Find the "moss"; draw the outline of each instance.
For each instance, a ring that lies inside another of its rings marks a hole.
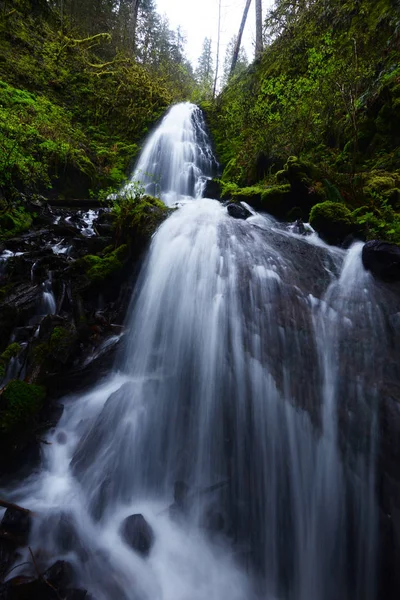
[[[366,197],[372,199],[378,198],[389,201],[392,205],[397,206],[400,202],[400,177],[398,173],[388,173],[380,171],[373,171],[367,175],[367,181],[363,188],[363,192]]]
[[[123,264],[128,254],[128,249],[126,245],[121,245],[116,249],[102,257],[95,255],[88,255],[76,261],[71,269],[72,272],[79,275],[83,272],[92,284],[98,284],[110,279],[120,273],[123,267]]]
[[[159,226],[167,217],[171,212],[160,199],[147,195],[139,196],[117,198],[112,210],[116,216],[115,231],[116,238],[119,243],[123,242],[132,247],[142,248],[143,244],[151,237]],[[118,249],[109,255],[118,258],[119,254]]]
[[[33,423],[37,415],[43,406],[46,395],[46,391],[44,387],[31,384],[18,380],[14,380],[9,383],[3,392],[0,397],[0,430],[6,433],[10,433]]]
[[[6,348],[6,349],[0,356],[0,361],[7,363],[14,357],[18,355],[21,350],[21,345],[15,342],[11,344]]]
[[[16,210],[12,208],[7,210],[7,212],[0,214],[0,239],[8,239],[17,235],[29,229],[32,224],[32,217],[21,208]]]
[[[21,350],[21,346],[17,343],[13,343],[8,346],[0,356],[0,380],[4,379],[7,369],[8,363],[9,365],[10,360],[19,354]]]
[[[315,205],[312,209],[310,215],[310,224],[327,243],[334,244],[339,244],[351,233],[355,231],[354,222],[351,212],[345,205],[337,202],[326,201]]]
[[[263,192],[263,188],[259,186],[253,186],[249,187],[239,188],[232,192],[232,199],[239,202],[244,201],[255,207],[261,206],[260,205]]]
[[[74,348],[76,340],[76,333],[73,327],[56,326],[51,335],[48,346],[49,353],[53,359],[64,364],[68,362]]]
[[[275,216],[284,217],[290,208],[291,201],[292,197],[291,186],[288,184],[273,186],[264,190],[261,195],[261,206],[263,210]]]

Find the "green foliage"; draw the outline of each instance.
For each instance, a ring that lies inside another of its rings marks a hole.
[[[0,396],[0,430],[4,433],[11,433],[34,423],[35,418],[43,406],[46,395],[46,391],[44,387],[26,383],[20,380],[15,380],[10,382]]]
[[[126,241],[133,244],[138,240],[151,236],[164,219],[168,216],[169,211],[161,200],[144,194],[144,189],[138,181],[133,184],[130,184],[130,188],[113,195],[112,206],[112,213],[115,217],[115,234],[117,241]]]
[[[121,255],[123,252],[119,248],[108,254],[102,258],[102,257],[94,255],[88,255],[83,258],[76,261],[75,265],[76,269],[83,269],[91,284],[98,285],[118,275],[121,271],[123,267],[123,263],[121,260]]]
[[[355,230],[354,226],[354,222],[351,211],[343,204],[337,202],[325,201],[325,202],[317,204],[312,208],[310,215],[310,224],[326,242],[334,244],[339,243],[344,240],[347,236]]]
[[[138,143],[171,102],[182,93],[181,82],[178,90],[165,73],[159,75],[139,64],[126,54],[113,50],[105,61],[102,53],[109,44],[110,34],[104,34],[80,38],[67,31],[67,21],[62,34],[49,15],[22,14],[17,11],[6,19],[0,15],[0,187],[8,197],[17,189],[45,191],[51,187],[59,195],[67,197],[87,197],[90,189],[97,190],[109,186],[119,186],[138,150]]]
[[[359,0],[356,11],[353,2],[332,0],[304,2],[300,0],[276,0],[265,21],[268,45],[260,60],[230,82],[213,105],[206,110],[209,125],[214,137],[217,153],[224,167],[222,179],[225,183],[233,182],[241,187],[290,183],[293,194],[297,193],[302,199],[293,206],[300,206],[306,214],[314,204],[324,201],[345,202],[353,210],[366,203],[381,208],[381,201],[387,200],[395,211],[400,208],[399,176],[400,166],[400,70],[398,58],[398,16],[391,0]],[[390,228],[380,228],[386,240],[394,235],[396,218],[385,212],[391,223]]]

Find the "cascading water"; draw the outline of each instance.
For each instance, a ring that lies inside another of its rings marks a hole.
[[[361,244],[345,252],[288,232],[270,217],[255,215],[244,221],[232,219],[217,200],[188,201],[170,216],[155,235],[130,308],[127,349],[117,362],[115,374],[82,397],[67,399],[65,412],[44,453],[43,470],[13,491],[13,498],[36,512],[30,545],[52,559],[64,558],[73,564],[77,585],[85,586],[96,600],[162,599],[167,600],[248,600],[254,598],[289,600],[375,600],[375,537],[374,464],[377,392],[381,367],[372,350],[384,358],[387,346],[382,304],[377,302],[375,284],[361,266]],[[149,141],[137,166],[144,172],[158,170],[164,200],[169,203],[190,195],[194,200],[211,168],[212,155],[199,110],[191,105],[174,106]],[[154,529],[155,545],[145,560],[124,543],[120,530],[124,517],[141,512]],[[177,519],[168,511],[175,481],[186,481],[190,499]]]
[[[183,103],[174,106],[170,109],[155,132],[148,139],[131,178],[131,182],[124,188],[128,192],[138,181],[145,189],[147,194],[159,196],[169,206],[173,206],[177,202],[189,198],[201,198],[207,179],[213,175],[216,164],[207,136],[204,119],[201,111],[195,104]]]

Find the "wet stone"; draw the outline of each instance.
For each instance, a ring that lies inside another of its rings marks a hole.
[[[6,510],[6,511],[1,522],[1,529],[16,536],[20,536],[24,539],[28,538],[31,528],[31,514],[10,508]]]
[[[123,537],[126,543],[133,549],[143,556],[148,556],[149,553],[154,543],[154,534],[152,528],[141,514],[135,514],[126,518],[122,524],[121,531]]]

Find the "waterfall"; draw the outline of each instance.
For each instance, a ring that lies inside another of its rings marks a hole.
[[[134,174],[150,168],[157,174],[162,197],[168,204],[191,197],[163,223],[153,239],[129,309],[126,349],[108,378],[86,394],[65,399],[65,411],[57,428],[49,434],[41,470],[14,490],[14,498],[37,513],[29,545],[51,559],[62,558],[73,564],[77,585],[87,588],[96,600],[224,600],[345,600],[376,600],[375,581],[377,519],[374,492],[377,404],[382,364],[388,347],[383,304],[373,279],[361,266],[361,243],[346,251],[292,233],[270,216],[255,214],[245,221],[232,219],[218,201],[198,198],[203,181],[210,175],[213,159],[200,110],[187,103],[172,108],[147,143]],[[147,559],[137,555],[120,536],[123,519],[140,512],[154,529],[155,543]],[[184,482],[190,492],[184,509],[179,515],[169,510],[177,481]],[[154,180],[146,182],[148,192],[154,190]]]
[[[170,109],[156,130],[149,138],[142,152],[130,181],[125,189],[126,193],[134,188],[135,182],[144,187],[147,194],[159,197],[169,206],[173,206],[176,202],[193,197],[197,198],[201,197],[207,180],[211,177],[216,166],[216,161],[214,157],[208,139],[204,119],[201,111],[196,105],[189,103],[183,103],[174,106]]]

